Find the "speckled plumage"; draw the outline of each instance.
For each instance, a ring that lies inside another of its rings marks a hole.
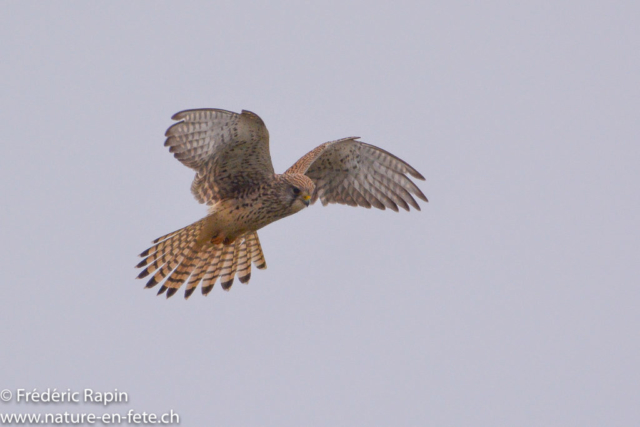
[[[269,151],[269,135],[263,121],[254,113],[243,110],[241,114],[217,109],[198,109],[178,112],[172,118],[179,121],[167,130],[165,144],[179,161],[197,172],[190,189],[197,200],[209,206],[209,215],[184,228],[156,239],[151,247],[139,255],[144,258],[136,267],[144,269],[137,278],[151,276],[146,287],[162,284],[158,293],[172,296],[186,282],[185,298],[189,297],[200,283],[203,295],[209,294],[218,278],[224,290],[230,289],[236,275],[241,283],[249,283],[252,262],[259,270],[267,266],[256,231],[273,222],[298,212],[319,198],[323,204],[336,203],[398,211],[398,207],[420,209],[412,194],[425,201],[426,197],[406,175],[423,180],[423,176],[401,159],[377,147],[359,141],[357,136],[324,143],[305,155],[283,174],[275,174]]]

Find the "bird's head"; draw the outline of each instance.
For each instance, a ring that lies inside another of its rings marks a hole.
[[[298,212],[304,208],[309,206],[311,200],[315,189],[315,185],[311,179],[302,174],[285,174],[283,176],[285,183],[285,195],[289,200],[292,213]]]

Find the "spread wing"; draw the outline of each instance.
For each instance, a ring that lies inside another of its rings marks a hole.
[[[241,114],[218,109],[197,109],[182,111],[173,115],[172,120],[181,120],[167,129],[165,146],[169,146],[175,158],[196,171],[196,176],[190,188],[194,196],[200,203],[212,204],[221,199],[233,197],[245,187],[272,177],[274,172],[269,151],[269,135],[263,121],[254,113],[243,110]]]
[[[369,208],[373,206],[380,209],[389,208],[397,212],[399,206],[408,211],[412,205],[417,211],[421,209],[411,194],[427,202],[426,197],[407,175],[424,181],[423,176],[407,163],[390,153],[377,147],[357,140],[360,137],[351,137],[329,142],[319,146],[304,156],[284,173],[303,173],[315,182],[316,189],[312,198],[312,204],[319,198],[323,204],[336,203]]]

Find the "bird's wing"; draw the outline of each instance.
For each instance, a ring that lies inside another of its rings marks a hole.
[[[167,129],[165,145],[170,147],[170,152],[185,165],[197,172],[191,187],[194,197],[201,203],[212,204],[224,198],[231,197],[246,186],[260,182],[274,175],[269,149],[269,134],[263,121],[254,113],[243,110],[241,114],[218,109],[196,109],[182,111],[173,115],[172,120],[181,120]]]
[[[407,163],[390,153],[377,147],[357,140],[360,137],[350,137],[321,144],[300,159],[284,173],[301,173],[309,177],[317,185],[311,203],[319,198],[323,204],[336,203],[369,208],[373,206],[380,209],[389,208],[397,212],[399,206],[408,211],[410,206],[420,209],[412,194],[423,200],[428,201],[420,189],[408,178],[407,174],[424,181],[423,176]]]

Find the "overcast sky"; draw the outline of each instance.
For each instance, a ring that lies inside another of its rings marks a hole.
[[[1,113],[0,200],[0,388],[14,392],[11,403],[0,403],[0,412],[177,412],[183,426],[640,426],[640,226],[640,6],[635,2],[348,2],[47,2],[3,1],[0,5],[0,109]],[[418,184],[430,201],[411,213],[318,204],[259,232],[269,269],[255,272],[248,287],[236,282],[228,293],[217,284],[209,296],[161,298],[135,278],[137,255],[155,238],[202,218],[207,212],[189,193],[193,172],[174,159],[162,144],[172,113],[202,107],[255,111],[269,127],[274,168],[281,173],[318,143],[353,135],[404,158],[427,178]],[[88,404],[15,404],[15,393],[18,389],[127,391],[129,402],[104,406]]]

